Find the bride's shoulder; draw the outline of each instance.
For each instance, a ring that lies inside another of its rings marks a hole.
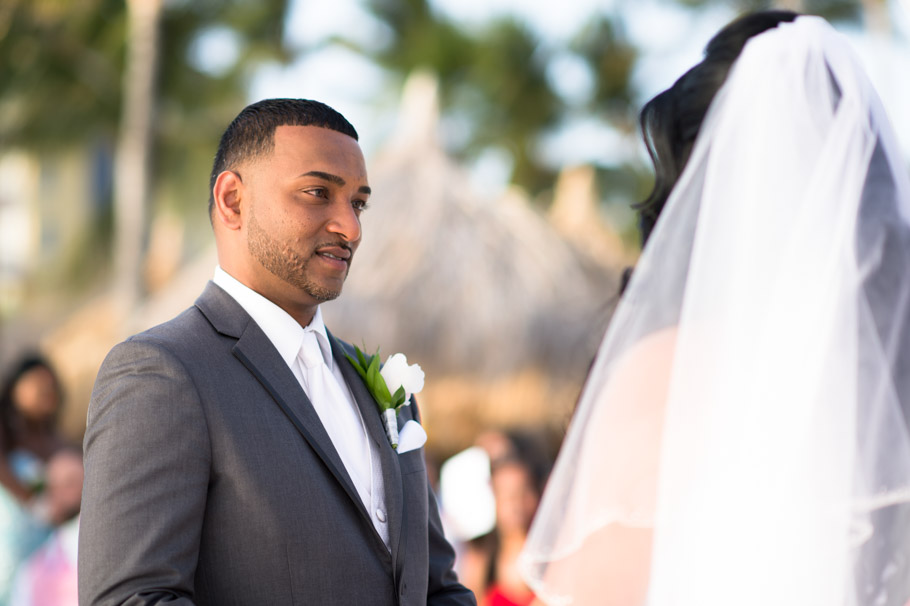
[[[611,377],[613,382],[619,382],[628,386],[642,384],[649,385],[655,382],[663,383],[669,380],[669,374],[672,366],[678,335],[677,327],[672,326],[651,333],[640,339],[633,344],[617,358],[616,365]]]
[[[607,368],[594,397],[592,415],[594,423],[610,425],[618,423],[651,424],[660,422],[668,395],[677,335],[677,327],[669,327],[652,333],[640,339],[618,356],[611,368]]]
[[[619,519],[637,520],[632,525],[646,524],[652,519],[655,503],[662,431],[678,329],[671,327],[651,333],[638,340],[618,356],[612,368],[607,368],[600,388],[595,387],[595,397],[590,402],[589,433],[597,438],[586,441],[582,465],[590,466],[589,474],[598,478],[599,487],[595,495],[610,502],[614,510],[624,512]]]

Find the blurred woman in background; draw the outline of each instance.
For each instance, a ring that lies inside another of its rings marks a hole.
[[[49,362],[37,355],[29,355],[19,359],[0,385],[0,606],[7,603],[12,578],[17,566],[49,535],[54,507],[47,500],[44,493],[46,464],[66,445],[57,428],[57,421],[61,407],[62,395],[59,381]]]
[[[530,525],[538,506],[551,463],[544,439],[535,433],[524,431],[488,431],[477,437],[477,444],[489,457],[489,483],[493,498],[495,521],[491,531],[468,542],[461,556],[462,578],[475,593],[481,606],[530,606],[540,604],[522,579],[517,565],[518,557],[525,544]]]

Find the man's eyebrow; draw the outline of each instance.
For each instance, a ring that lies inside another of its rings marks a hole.
[[[329,182],[339,186],[343,186],[347,183],[342,177],[322,171],[317,171],[313,170],[299,176],[301,177],[312,176]],[[373,192],[369,186],[362,186],[358,188],[359,193],[369,195]]]
[[[346,183],[342,177],[332,174],[321,171],[310,171],[302,174],[300,177],[313,176],[340,186],[344,186]]]

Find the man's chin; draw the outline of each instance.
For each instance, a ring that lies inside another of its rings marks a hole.
[[[341,295],[343,286],[347,276],[345,272],[345,276],[316,276],[300,274],[295,276],[291,279],[286,279],[286,282],[302,291],[308,296],[319,303],[330,301],[336,299]]]
[[[340,287],[336,289],[309,284],[304,287],[304,291],[311,297],[321,303],[330,301],[338,298],[341,294],[341,289]]]
[[[335,292],[333,293],[317,293],[319,294],[310,293],[312,297],[321,303],[332,301],[340,296],[340,292]]]

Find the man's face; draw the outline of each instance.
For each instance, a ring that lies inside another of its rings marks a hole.
[[[358,143],[351,137],[329,129],[313,126],[281,126],[276,129],[273,152],[238,169],[247,195],[244,229],[253,288],[280,306],[314,305],[338,297],[361,238],[360,214],[365,207],[370,193],[364,159]]]

